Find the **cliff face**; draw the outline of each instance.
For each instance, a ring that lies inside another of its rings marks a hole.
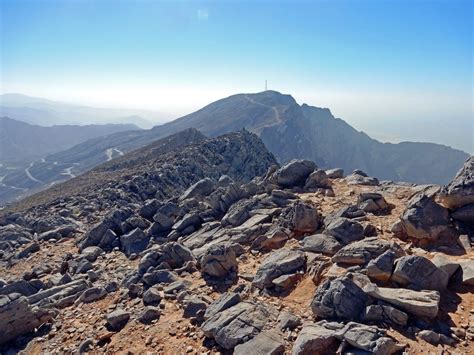
[[[468,155],[464,152],[441,145],[426,143],[403,142],[398,144],[382,143],[361,132],[357,131],[343,120],[333,117],[329,110],[304,105],[292,107],[285,111],[290,118],[285,120],[283,124],[265,128],[261,134],[261,138],[269,149],[280,161],[284,162],[296,157],[309,159],[313,160],[323,167],[342,167],[348,172],[358,168],[380,179],[421,183],[433,183],[442,184],[447,182],[462,165]]]

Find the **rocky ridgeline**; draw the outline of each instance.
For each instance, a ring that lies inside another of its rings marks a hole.
[[[390,354],[408,350],[407,341],[414,339],[449,348],[473,349],[474,319],[466,320],[465,327],[453,327],[445,305],[460,301],[451,298],[454,292],[472,292],[474,263],[470,248],[474,230],[473,200],[474,176],[472,157],[449,185],[443,188],[406,186],[415,193],[388,237],[371,220],[390,218],[395,207],[385,199],[383,192],[401,186],[390,182],[381,182],[358,169],[344,179],[342,169],[320,171],[312,161],[298,160],[279,167],[256,136],[244,131],[188,145],[184,142],[170,151],[130,166],[125,155],[120,162],[131,173],[118,175],[104,183],[23,211],[3,214],[0,231],[1,262],[5,270],[0,286],[0,343],[7,349],[25,348],[30,351],[102,352],[124,350],[113,346],[115,337],[135,336],[139,325],[143,342],[141,350],[166,352],[165,347],[146,335],[166,322],[185,320],[194,331],[186,333],[194,345],[174,352],[232,352],[238,354],[296,354],[361,353]],[[371,188],[359,192],[355,202],[330,212],[307,197],[318,196],[328,205],[337,199],[333,184]],[[290,299],[307,281],[314,285],[309,304],[301,305],[296,312]],[[79,333],[68,321],[95,318],[93,328],[82,327],[76,343],[69,340]],[[460,253],[461,259],[442,254],[421,256],[416,246],[431,250]],[[178,330],[170,330],[168,343],[178,349],[184,339],[174,339]],[[50,258],[39,264],[32,264],[35,257],[45,251]],[[255,269],[248,269],[248,260],[258,261]],[[20,277],[11,277],[17,270],[24,270]]]

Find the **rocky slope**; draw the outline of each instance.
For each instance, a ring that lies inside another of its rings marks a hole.
[[[23,349],[27,353],[62,352],[115,352],[179,354],[191,353],[282,354],[373,353],[377,354],[439,352],[468,354],[474,351],[474,262],[471,247],[474,219],[472,212],[472,158],[451,183],[439,193],[440,187],[380,182],[358,170],[343,179],[341,170],[322,171],[311,160],[294,161],[280,168],[259,139],[246,131],[209,139],[191,130],[155,143],[140,154],[127,155],[91,171],[87,182],[77,178],[2,212],[0,232],[1,266],[0,305],[0,339],[2,351]]]
[[[372,176],[383,179],[421,183],[447,183],[469,155],[461,151],[437,144],[405,142],[397,144],[385,144],[371,138],[364,133],[356,130],[341,119],[335,118],[328,109],[313,107],[305,104],[300,105],[289,95],[284,95],[274,91],[266,91],[255,94],[238,94],[215,102],[193,113],[152,129],[138,132],[122,132],[99,139],[93,139],[56,154],[46,157],[46,162],[37,161],[30,170],[34,176],[44,176],[36,185],[45,187],[50,181],[57,181],[65,178],[64,169],[68,168],[73,175],[77,175],[105,161],[144,146],[156,140],[189,128],[195,128],[201,131],[204,135],[212,137],[244,128],[260,136],[267,147],[282,164],[296,158],[313,160],[322,168],[340,167],[348,171],[362,169]],[[29,177],[21,173],[7,174],[4,183],[24,188],[26,184],[33,184]]]

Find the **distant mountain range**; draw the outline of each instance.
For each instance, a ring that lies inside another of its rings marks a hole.
[[[341,119],[334,117],[328,108],[313,107],[305,104],[299,105],[292,96],[279,93],[275,91],[266,91],[255,94],[238,94],[217,101],[195,112],[149,130],[117,132],[104,137],[94,138],[63,151],[52,154],[37,162],[27,171],[39,181],[34,181],[23,170],[5,175],[2,183],[25,189],[20,195],[33,191],[66,178],[65,172],[70,173],[69,177],[77,175],[113,158],[147,145],[154,141],[190,128],[195,128],[208,137],[213,137],[244,128],[258,135],[281,163],[296,158],[312,159],[322,168],[340,167],[349,172],[355,169],[363,169],[370,175],[389,180],[443,184],[449,181],[467,158],[467,153],[440,144],[404,142],[396,144],[382,143],[355,129]]]
[[[3,116],[12,118],[32,124],[43,126],[62,125],[106,124],[114,123],[119,124],[134,124],[142,128],[150,128],[159,122],[164,122],[168,117],[159,112],[143,110],[98,108],[77,105],[60,102],[19,94],[4,94],[0,96],[0,117]]]
[[[0,202],[14,198],[34,188],[41,188],[47,183],[34,176],[30,171],[36,164],[46,164],[45,157],[49,154],[65,150],[90,139],[103,137],[118,132],[124,131],[131,132],[140,130],[137,126],[130,124],[87,125],[83,126],[73,125],[57,125],[50,127],[34,125],[4,117],[0,117]],[[53,162],[53,171],[57,172],[59,181],[73,176],[68,168]],[[112,156],[118,152],[110,152]]]
[[[50,127],[46,127],[30,124],[5,117],[0,117],[0,162],[5,163],[17,163],[41,158],[49,154],[67,149],[73,146],[90,139],[122,131],[139,130],[138,126],[130,124],[83,125],[85,126],[71,125],[57,125]]]
[[[440,144],[405,142],[396,144],[382,143],[355,129],[341,119],[334,117],[329,109],[310,106],[305,104],[299,105],[292,96],[273,91],[267,91],[255,94],[239,94],[214,102],[198,111],[153,129],[166,135],[189,127],[194,127],[209,136],[215,136],[244,127],[260,136],[267,147],[281,163],[296,158],[303,158],[313,160],[322,168],[341,167],[348,172],[357,169],[363,169],[369,174],[382,179],[423,183],[447,183],[468,157],[467,153]]]

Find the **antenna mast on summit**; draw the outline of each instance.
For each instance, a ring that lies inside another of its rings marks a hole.
[[[267,91],[267,80],[265,80],[265,91]]]

